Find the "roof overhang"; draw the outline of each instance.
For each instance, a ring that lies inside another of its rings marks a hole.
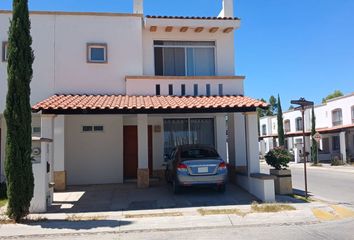
[[[171,32],[176,29],[181,32],[193,31],[197,33],[203,32],[216,33],[216,32],[229,33],[239,28],[240,26],[240,20],[237,18],[193,18],[171,17],[156,17],[152,18],[150,17],[146,17],[144,27],[151,32],[156,32],[159,28],[167,32]]]
[[[41,112],[43,114],[163,114],[186,113],[209,113],[232,112],[254,112],[259,107],[263,108],[267,105],[260,101],[248,97],[240,96],[137,96],[115,95],[55,95],[38,103],[32,107],[32,112]]]

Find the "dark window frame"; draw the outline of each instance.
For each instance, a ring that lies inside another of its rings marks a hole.
[[[100,64],[104,64],[108,63],[108,47],[107,43],[87,43],[87,63]],[[102,60],[92,60],[91,55],[91,49],[93,49],[94,48],[99,48],[104,49],[104,59]]]

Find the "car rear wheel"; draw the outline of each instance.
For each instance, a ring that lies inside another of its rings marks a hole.
[[[170,172],[167,168],[165,171],[165,179],[167,183],[171,183],[172,182]]]
[[[217,191],[220,193],[224,193],[226,189],[226,188],[225,184],[224,184],[217,186]]]
[[[175,180],[172,182],[173,192],[175,194],[179,194],[181,192],[181,188],[178,183],[177,180]]]

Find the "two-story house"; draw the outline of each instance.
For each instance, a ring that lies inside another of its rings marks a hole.
[[[349,163],[354,157],[354,92],[347,95],[329,100],[325,103],[314,106],[314,110],[316,119],[316,131],[321,134],[321,139],[319,142],[319,161],[330,161],[336,158]],[[300,161],[299,153],[302,147],[302,118],[300,110],[291,110],[283,113],[283,120],[284,132],[286,137],[285,142],[285,146],[294,153],[296,162]],[[276,116],[267,116],[260,119],[260,153],[263,155],[278,144],[277,133],[277,120]],[[310,134],[312,126],[312,113],[310,108],[305,111],[304,121],[306,138],[305,137],[306,151],[311,153],[311,141]]]
[[[53,145],[48,151],[54,171],[53,178],[56,190],[64,190],[68,185],[122,183],[127,179],[135,178],[139,187],[148,187],[150,176],[163,176],[164,155],[177,145],[191,143],[214,145],[224,160],[228,159],[231,172],[241,171],[246,188],[253,192],[251,174],[259,174],[257,119],[256,108],[266,105],[244,95],[243,76],[235,75],[234,33],[240,26],[240,20],[233,15],[233,0],[222,0],[223,7],[219,17],[143,16],[143,0],[134,0],[134,12],[130,14],[110,13],[56,12],[31,12],[33,46],[35,57],[31,99],[33,106],[33,134],[48,139],[53,139]],[[0,11],[0,39],[3,43],[2,55],[4,60],[0,63],[0,112],[4,111],[6,92],[6,43],[11,11]],[[1,161],[3,165],[6,130],[4,118],[1,114]],[[226,133],[228,128],[229,139],[228,148]]]

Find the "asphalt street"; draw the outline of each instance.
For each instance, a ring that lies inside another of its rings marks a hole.
[[[44,236],[36,236],[20,239],[50,239],[73,240],[92,240],[96,239],[103,240],[110,240],[114,239],[119,240],[134,240],[138,239],[151,240],[162,240],[166,239],[173,240],[196,240],[200,239],[204,240],[213,239],[223,240],[238,239],[255,239],[270,240],[279,239],[296,240],[300,239],[313,240],[323,239],[334,240],[354,240],[353,230],[354,220],[348,220],[346,221],[329,222],[317,224],[285,225],[275,226],[229,227],[223,227],[192,229],[169,230],[159,231],[141,231],[131,232],[109,233],[79,234]]]
[[[321,199],[354,205],[354,173],[338,171],[336,171],[319,167],[313,168],[307,168],[308,188],[309,193]],[[293,189],[297,189],[304,192],[304,171],[302,165],[299,165],[295,167],[291,167]],[[261,167],[262,172],[268,173],[269,167],[262,164]]]

